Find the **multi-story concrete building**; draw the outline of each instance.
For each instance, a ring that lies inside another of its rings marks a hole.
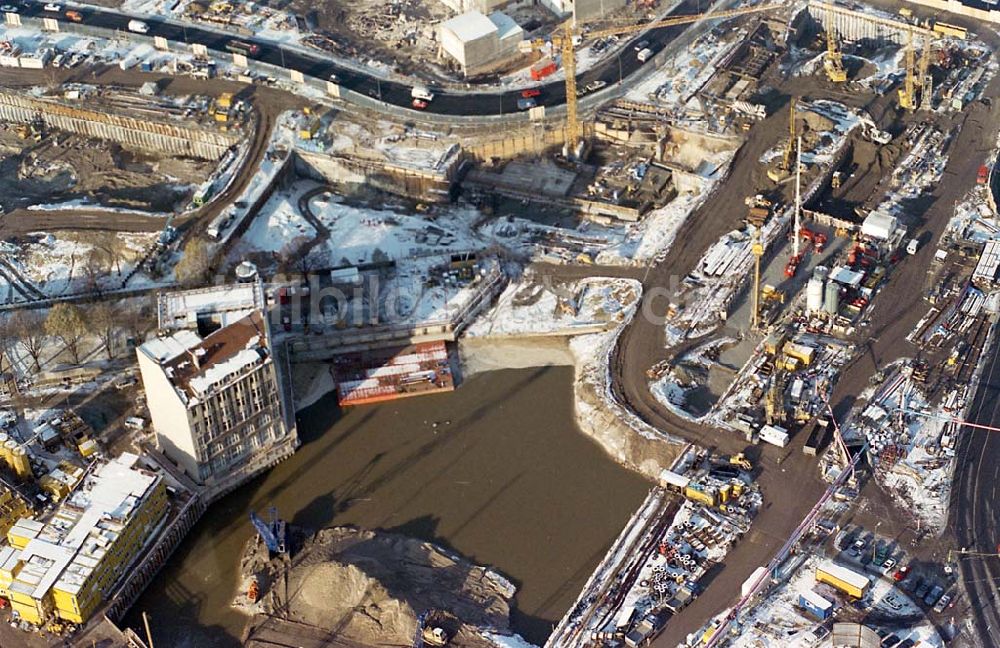
[[[182,328],[148,341],[136,350],[158,448],[195,480],[207,486],[211,495],[227,490],[292,454],[298,442],[290,410],[290,401],[273,348],[269,325],[264,311],[256,304],[263,304],[263,297],[258,300],[242,300],[246,311],[228,310],[220,314],[207,307],[188,320],[198,324],[197,330]],[[239,300],[227,298],[227,292],[245,293],[245,285],[215,288],[217,303],[231,304]],[[185,300],[182,292],[166,299],[204,304],[211,301],[208,294],[189,295]],[[161,298],[161,324],[165,319]],[[253,284],[256,290],[263,294],[259,284]]]
[[[581,23],[586,21],[605,17],[621,9],[626,6],[626,0],[540,0],[540,3],[558,17],[567,17],[572,15],[575,21]]]
[[[166,488],[162,477],[137,466],[139,456],[126,453],[112,461],[100,463],[85,479],[83,483],[53,514],[47,522],[24,518],[7,532],[8,545],[0,549],[0,595],[7,597],[22,620],[39,626],[56,619],[79,624],[85,623],[110,593],[153,536],[167,509]]]

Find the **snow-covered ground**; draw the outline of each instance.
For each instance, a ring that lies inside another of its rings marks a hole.
[[[577,331],[593,332],[595,328],[612,327],[620,323],[636,302],[641,291],[638,283],[634,280],[594,277],[568,284],[550,285],[535,278],[512,284],[502,293],[493,307],[479,316],[475,323],[467,329],[466,335],[472,337],[484,337],[553,334],[573,334]]]
[[[901,366],[888,377],[862,409],[853,413],[843,430],[846,438],[862,438],[868,442],[876,469],[876,478],[898,501],[902,510],[911,511],[922,527],[942,531],[947,523],[948,504],[950,497],[958,427],[948,422],[963,405],[964,399],[961,393],[950,394],[941,404],[928,403],[922,389],[908,376],[909,366]]]
[[[18,243],[0,242],[0,255],[25,279],[47,296],[52,297],[82,292],[94,288],[91,281],[96,281],[96,288],[105,289],[119,288],[123,279],[143,257],[157,239],[157,233],[110,233],[96,237],[66,232],[55,234],[36,232],[19,239]],[[12,287],[5,282],[0,288],[0,302],[17,302],[25,299]]]
[[[770,592],[767,598],[752,607],[752,612],[742,620],[741,632],[728,645],[734,648],[818,648],[829,644],[829,633],[820,627],[824,624],[799,605],[800,596],[811,592],[834,604],[835,618],[839,609],[851,610],[852,605],[831,586],[816,582],[815,571],[822,559],[813,554],[793,572],[788,580]],[[920,614],[920,608],[888,580],[876,578],[861,604],[880,616],[905,618]],[[900,641],[909,638],[928,648],[942,648],[946,645],[930,622],[915,623],[908,627],[898,628],[898,623],[890,622],[894,633]]]

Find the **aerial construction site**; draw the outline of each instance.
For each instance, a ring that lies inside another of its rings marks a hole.
[[[1000,214],[997,207],[999,15],[989,3],[886,0],[835,2],[604,0],[266,3],[136,0],[68,5],[21,0],[0,7],[0,482],[0,646],[233,646],[716,647],[1000,646],[1000,612],[992,597],[997,563],[995,326],[1000,305]]]

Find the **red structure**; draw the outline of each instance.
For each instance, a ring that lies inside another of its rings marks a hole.
[[[342,407],[380,402],[418,395],[451,391],[455,388],[448,351],[444,342],[430,342],[399,348],[377,350],[341,355],[334,362],[335,377],[337,381],[338,403]]]

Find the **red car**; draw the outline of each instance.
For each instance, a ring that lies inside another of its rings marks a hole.
[[[530,98],[539,96],[542,92],[536,88],[531,88],[522,91],[521,96],[524,98]]]
[[[414,98],[411,105],[415,109],[422,110],[427,108],[428,104],[426,101],[419,99]]]
[[[909,566],[902,567],[893,574],[893,580],[896,582],[900,582],[905,579],[909,572]]]

